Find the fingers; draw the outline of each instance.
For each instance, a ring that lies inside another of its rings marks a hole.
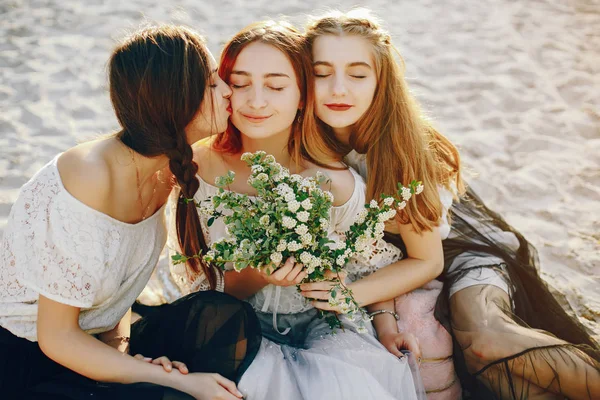
[[[317,282],[305,283],[299,286],[302,291],[329,291],[332,287],[336,285],[336,283],[333,283],[329,281],[320,281],[322,282]]]
[[[141,360],[139,361],[151,362],[152,360],[152,358],[148,357],[144,357],[144,356],[140,354],[137,354],[133,357],[136,359]]]
[[[235,384],[235,383],[224,377],[218,374],[214,374],[214,377],[217,382],[218,383],[230,393],[238,398],[242,398],[243,397],[242,393],[238,390]]]
[[[152,364],[158,365],[162,365],[163,369],[167,372],[171,372],[173,366],[171,362],[167,357],[163,356],[158,358],[157,358],[152,361]]]
[[[327,270],[324,275],[324,277],[330,280],[337,280],[344,281],[347,276],[347,272],[343,271],[337,271]]]
[[[182,362],[177,361],[173,361],[172,364],[173,367],[176,368],[184,375],[189,373],[189,371],[186,365]]]
[[[329,291],[302,291],[301,293],[304,297],[312,299],[329,301],[330,293]]]
[[[295,260],[292,256],[286,260],[286,261],[283,266],[278,269],[272,274],[271,275],[272,279],[280,281],[282,280],[291,272],[295,265]]]
[[[337,308],[330,305],[329,302],[325,301],[313,301],[312,304],[315,308],[325,311],[329,311],[338,312]]]
[[[294,265],[293,269],[288,273],[284,279],[286,281],[291,282],[295,282],[295,281],[297,277],[302,271],[304,267],[304,265],[299,263]]]
[[[399,335],[396,340],[396,344],[401,348],[405,348],[411,352],[418,361],[421,357],[421,351],[420,346],[418,340],[414,335],[410,334],[401,334],[402,336]]]
[[[395,356],[400,358],[404,356],[403,355],[402,353],[395,342],[391,342],[393,343],[387,343],[385,346],[388,351]]]
[[[303,270],[305,271],[300,272],[294,280],[294,284],[299,284],[305,279],[308,274],[307,271]]]

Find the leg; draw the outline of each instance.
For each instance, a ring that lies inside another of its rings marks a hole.
[[[162,307],[132,325],[131,350],[133,354],[140,353],[150,357],[164,356],[186,363],[191,372],[215,372],[235,381],[246,369],[258,350],[261,338],[259,322],[250,305],[220,292],[209,291],[193,293],[171,304]]]
[[[476,285],[461,290],[451,297],[450,306],[453,332],[456,339],[462,348],[467,368],[503,399],[506,395],[518,398],[531,389],[530,385],[555,393],[560,393],[574,399],[591,399],[600,398],[600,367],[585,354],[561,340],[542,332],[519,325],[512,317],[508,295],[503,290],[491,285]]]

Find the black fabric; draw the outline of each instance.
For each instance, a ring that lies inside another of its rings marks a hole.
[[[600,348],[578,320],[563,309],[539,274],[537,253],[534,247],[499,215],[486,207],[479,197],[470,188],[459,202],[455,202],[451,210],[452,223],[450,237],[443,241],[445,268],[439,279],[445,283],[436,305],[435,316],[453,336],[455,352],[455,366],[463,388],[465,399],[518,399],[531,397],[537,391],[549,391],[570,397],[572,393],[584,393],[580,398],[595,398],[600,382]],[[502,290],[492,285],[477,285],[459,291],[450,298],[449,289],[470,271],[491,268],[503,275],[509,287],[510,297]],[[498,234],[511,233],[518,241],[516,248],[497,240]],[[404,249],[403,244],[399,236],[386,234],[386,240]],[[481,343],[489,344],[481,353],[477,353]],[[496,257],[503,261],[488,262]],[[473,263],[474,257],[481,261]]]
[[[217,372],[230,379],[237,379],[249,366],[259,349],[261,338],[260,325],[256,316],[249,305],[223,293],[215,292],[198,292],[185,297],[172,304],[163,306],[151,314],[132,325],[131,354],[140,353],[148,357],[168,356],[171,360],[184,361],[191,372]],[[16,336],[0,327],[0,399],[5,400],[21,399],[32,400],[77,400],[82,399],[113,400],[138,399],[151,400],[191,400],[191,396],[173,389],[147,383],[129,384],[100,383],[86,378],[57,364],[44,355],[38,344]]]

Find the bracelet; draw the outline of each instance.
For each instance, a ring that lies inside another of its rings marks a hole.
[[[395,319],[397,322],[399,319],[399,317],[397,313],[393,311],[384,309],[380,310],[377,310],[372,312],[368,314],[371,318],[378,315],[386,313],[391,314]]]

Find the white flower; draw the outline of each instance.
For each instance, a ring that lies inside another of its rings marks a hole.
[[[257,175],[256,180],[263,182],[267,182],[268,180],[268,175],[264,173],[261,172],[261,173]]]
[[[295,241],[292,241],[288,243],[288,250],[292,252],[295,252],[301,249],[302,247],[303,246]]]
[[[252,158],[252,153],[248,152],[246,152],[242,154],[241,159],[242,161],[246,161],[250,160],[251,156]]]
[[[264,160],[265,163],[271,164],[275,162],[275,158],[274,156],[269,154],[269,155],[266,156]]]
[[[300,255],[300,259],[301,263],[305,265],[309,265],[310,264],[313,257],[310,253],[306,252],[302,252]]]
[[[313,273],[315,269],[315,266],[311,264],[312,265],[309,265],[306,269],[307,274],[309,274],[309,275]]]
[[[284,195],[287,193],[292,192],[292,190],[290,186],[285,183],[282,183],[278,185],[275,190],[279,193],[279,194]]]
[[[334,201],[334,197],[332,193],[328,191],[324,191],[323,193],[325,197],[326,197],[328,201],[332,202]]]
[[[390,209],[386,214],[386,220],[388,220],[394,218],[396,216],[397,212],[395,209]]]
[[[406,201],[403,201],[397,205],[397,209],[400,210],[404,209],[405,208],[407,204],[406,205]]]
[[[297,199],[295,193],[291,192],[289,192],[284,195],[284,199],[286,202],[290,202]]]
[[[402,189],[402,194],[401,194],[404,201],[408,201],[411,198],[412,194],[410,188],[404,187]]]
[[[362,224],[365,220],[368,214],[368,210],[365,208],[363,208],[358,214],[355,220],[355,223],[358,224]]]
[[[276,248],[277,251],[280,252],[284,251],[286,250],[288,245],[285,239],[280,239],[280,240]]]
[[[394,202],[394,198],[392,197],[386,197],[384,200],[384,204],[387,206],[392,206],[392,205]]]
[[[329,227],[329,222],[328,220],[324,218],[320,218],[319,220],[320,226],[322,230],[327,230]]]
[[[301,235],[301,236],[307,233],[308,233],[308,228],[306,225],[302,224],[295,228],[295,232],[299,235]]]
[[[282,224],[285,225],[283,226],[289,229],[293,229],[297,224],[297,221],[294,219],[290,217],[286,216],[284,216],[282,220]]]
[[[260,165],[252,165],[251,168],[252,173],[259,173],[264,171],[264,168]]]
[[[273,264],[277,265],[281,262],[283,257],[281,253],[279,252],[275,252],[277,253],[272,253],[270,256],[270,258],[273,263]]]
[[[264,157],[267,153],[265,151],[259,150],[261,151],[258,151],[254,154],[256,155],[260,155],[258,156]]]
[[[206,262],[210,262],[214,260],[216,256],[216,255],[215,251],[211,250],[209,251],[208,251],[204,257],[204,259]]]
[[[305,233],[307,234],[301,235],[300,239],[303,244],[305,245],[309,245],[311,244],[313,240],[313,236],[309,233]]]
[[[424,186],[422,184],[418,184],[420,185],[417,185],[415,192],[416,194],[420,194],[424,189]]]
[[[301,182],[303,178],[299,175],[298,174],[294,174],[290,176],[290,181],[294,183],[296,183]]]
[[[370,208],[374,209],[378,209],[379,207],[376,201],[375,200],[371,200],[369,204]]]
[[[308,210],[312,209],[313,206],[310,200],[311,199],[305,199],[305,200],[301,202],[302,207],[306,210]]]
[[[294,213],[300,208],[300,203],[296,200],[294,199],[287,204],[288,210]]]
[[[336,264],[339,266],[343,266],[345,263],[345,258],[341,255],[339,256],[338,256],[336,260]]]
[[[310,216],[310,214],[306,211],[302,211],[297,213],[297,219],[302,222],[307,222]]]
[[[385,228],[385,224],[382,222],[378,222],[375,226],[375,235],[377,236],[381,234],[384,230]]]
[[[270,222],[269,216],[268,215],[264,215],[259,219],[259,223],[263,226],[267,226]]]
[[[357,333],[362,334],[366,334],[368,333],[368,329],[364,326],[362,325],[357,327]]]

